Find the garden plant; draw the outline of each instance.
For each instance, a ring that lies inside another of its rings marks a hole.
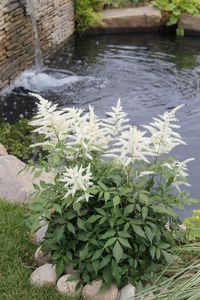
[[[29,215],[27,223],[33,233],[38,229],[41,218],[49,223],[48,229],[42,244],[43,252],[51,252],[51,262],[56,265],[58,275],[62,274],[67,264],[77,270],[76,275],[85,284],[99,278],[103,279],[104,287],[114,283],[119,287],[129,282],[135,285],[144,285],[153,282],[166,265],[175,260],[174,247],[186,243],[185,232],[181,229],[178,215],[174,212],[174,208],[190,201],[188,193],[180,190],[181,185],[189,185],[187,181],[187,165],[193,158],[179,161],[174,157],[168,155],[174,147],[185,144],[178,132],[176,113],[182,106],[177,107],[160,115],[149,124],[140,127],[131,126],[119,100],[116,105],[107,115],[106,119],[101,119],[96,116],[93,108],[89,105],[89,110],[85,112],[81,109],[70,108],[58,109],[56,105],[38,95],[33,94],[38,100],[38,111],[30,126],[36,126],[35,133],[40,134],[44,137],[44,141],[31,146],[42,148],[48,155],[36,166],[28,166],[31,168],[44,169],[54,175],[54,181],[50,183],[41,182],[40,185],[35,185],[37,191],[34,195],[29,210]]]

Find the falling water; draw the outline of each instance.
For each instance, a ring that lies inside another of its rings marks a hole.
[[[35,65],[36,71],[38,74],[41,70],[42,64],[42,56],[40,44],[40,39],[38,30],[37,26],[36,13],[35,5],[37,0],[27,0],[28,10],[28,12],[30,16],[32,24],[33,30],[35,37]]]

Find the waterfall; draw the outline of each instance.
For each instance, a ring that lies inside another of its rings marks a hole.
[[[27,7],[28,13],[30,16],[32,24],[33,30],[35,37],[35,63],[36,73],[38,73],[41,71],[42,63],[42,54],[40,44],[40,39],[37,24],[36,14],[36,10],[35,5],[37,0],[27,0]]]

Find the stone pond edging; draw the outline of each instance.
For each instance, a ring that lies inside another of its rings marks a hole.
[[[160,30],[163,26],[163,21],[162,12],[156,8],[151,5],[139,7],[133,8],[122,8],[106,9],[103,13],[102,20],[93,27],[86,32],[89,34],[101,34],[129,32],[155,32]],[[189,14],[183,13],[179,21],[178,26],[181,26],[184,30],[186,35],[200,35],[200,16],[193,16]]]
[[[5,199],[11,202],[18,202],[23,203],[28,201],[31,194],[34,192],[33,183],[38,183],[42,180],[48,182],[52,181],[50,174],[44,173],[39,177],[35,178],[31,171],[22,171],[26,165],[20,160],[14,156],[8,154],[4,146],[0,144],[0,199]]]

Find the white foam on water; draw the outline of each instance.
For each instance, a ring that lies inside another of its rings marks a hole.
[[[59,92],[64,91],[76,83],[83,82],[93,86],[88,87],[93,89],[94,85],[100,88],[104,88],[106,84],[106,79],[98,78],[90,76],[79,76],[65,70],[43,68],[42,72],[37,73],[35,69],[27,70],[21,73],[21,75],[7,88],[2,91],[2,94],[8,94],[16,88],[23,88],[31,91],[40,93],[41,92],[46,92],[50,91]]]
[[[73,75],[66,76],[66,74],[63,78],[63,74],[59,74],[59,70],[58,69],[58,73],[53,74],[49,74],[41,72],[42,73],[37,73],[33,70],[29,70],[22,73],[20,77],[15,81],[14,85],[15,89],[17,87],[22,87],[29,90],[39,91],[43,91],[52,89],[53,88],[57,88],[74,83],[75,82],[84,80],[84,77]]]

